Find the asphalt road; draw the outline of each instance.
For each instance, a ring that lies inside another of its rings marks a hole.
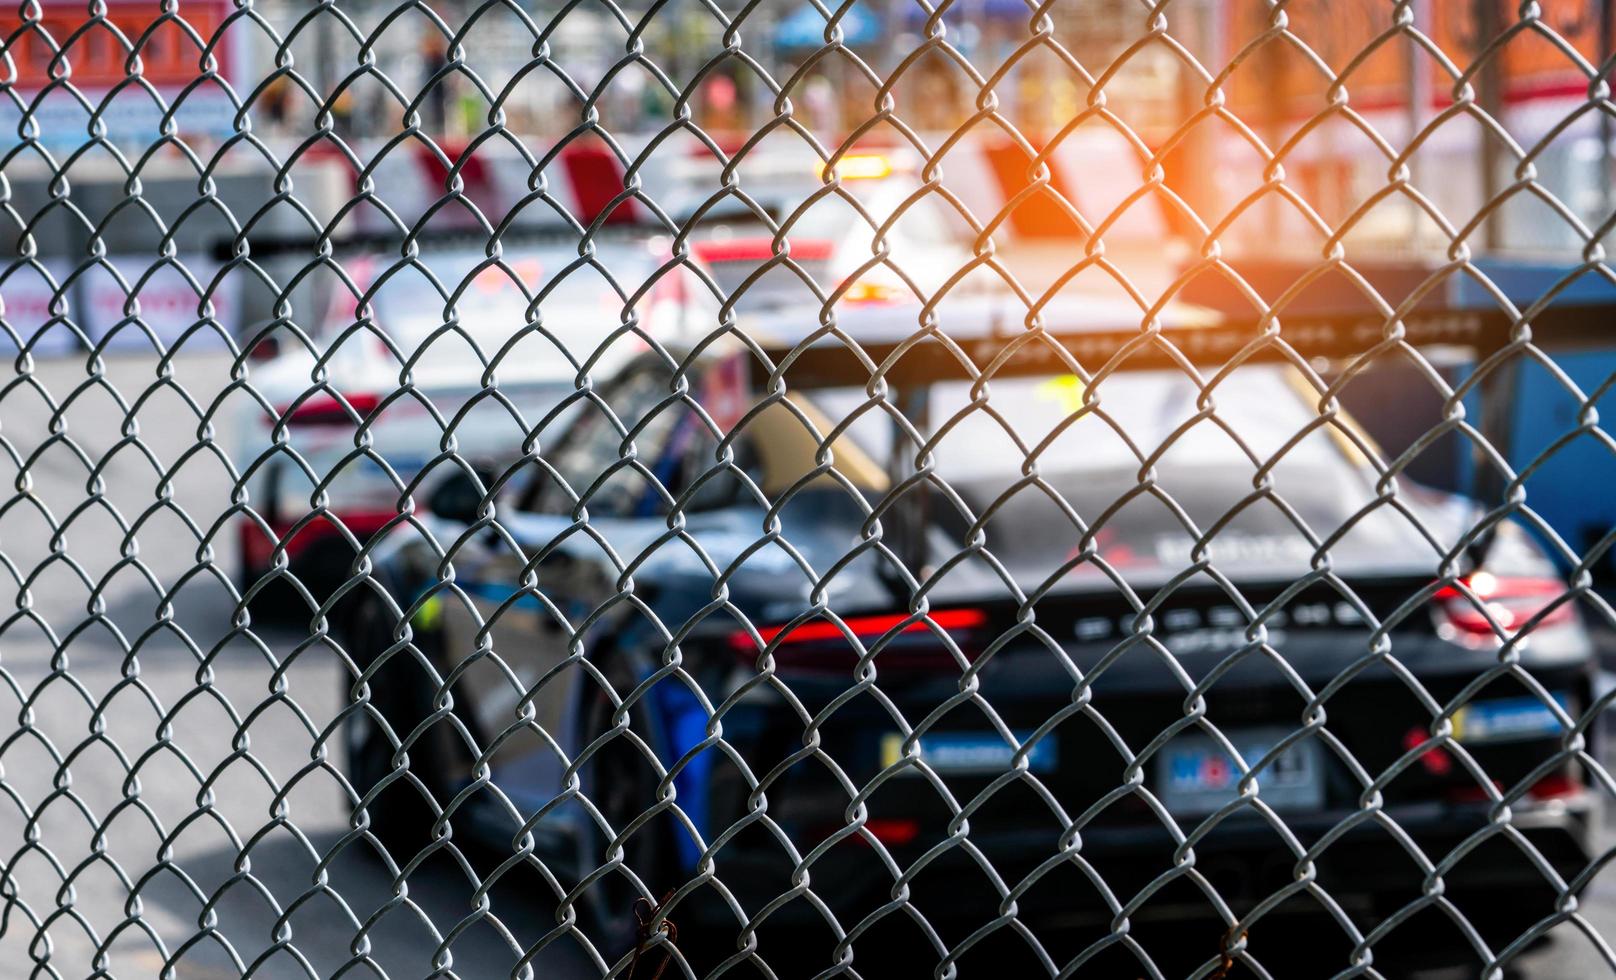
[[[42,364],[35,377],[61,410],[68,440],[51,440],[53,408],[29,383],[0,393],[0,449],[30,461],[31,494],[0,514],[0,653],[0,859],[0,896],[0,977],[157,977],[168,961],[177,979],[334,977],[368,941],[368,953],[389,977],[424,977],[446,967],[464,979],[509,977],[523,948],[554,926],[553,909],[536,883],[510,881],[494,891],[493,916],[478,916],[466,875],[451,863],[422,867],[401,890],[363,844],[345,843],[350,818],[332,766],[342,758],[339,739],[319,740],[337,710],[340,669],[335,653],[295,626],[238,624],[218,571],[235,567],[231,534],[210,525],[228,502],[229,471],[207,452],[191,454],[200,436],[196,406],[210,406],[228,383],[222,360],[203,358],[176,362],[174,380],[190,397],[159,381],[151,358],[112,361],[103,384],[88,385],[82,358]],[[1606,967],[1593,941],[1569,925],[1520,962],[1525,977],[1599,976]],[[596,976],[586,957],[564,940],[548,946],[533,965],[539,977]],[[1616,887],[1601,879],[1582,899],[1589,923],[1616,938]],[[0,486],[13,484],[16,464],[0,453]],[[138,426],[139,445],[125,441],[125,414]],[[364,966],[345,976],[382,976]],[[198,550],[212,533],[212,556]]]
[[[156,977],[172,956],[177,980],[239,977],[256,963],[256,977],[331,977],[349,960],[362,925],[374,958],[390,977],[422,977],[447,964],[462,978],[507,977],[518,958],[489,917],[444,940],[458,924],[476,919],[466,876],[450,861],[422,867],[401,892],[365,844],[344,843],[350,816],[332,766],[342,758],[339,739],[316,740],[334,717],[342,674],[336,655],[294,625],[249,626],[232,622],[233,603],[216,570],[235,568],[231,530],[214,531],[216,568],[198,562],[200,539],[228,503],[229,470],[207,453],[184,458],[198,441],[199,416],[174,390],[157,386],[153,358],[109,361],[106,380],[74,395],[63,413],[70,442],[47,440],[54,410],[33,387],[15,387],[0,399],[0,435],[7,449],[32,460],[33,494],[0,514],[0,557],[27,580],[27,609],[0,622],[0,793],[0,858],[10,870],[0,889],[9,898],[0,921],[0,978],[28,976],[41,959],[51,966],[39,976],[88,977],[99,966],[118,978]],[[553,910],[523,882],[495,891],[498,923],[524,948],[554,925]],[[211,404],[229,382],[222,359],[178,362],[174,379],[198,407]],[[83,359],[42,364],[37,379],[59,407],[87,380]],[[533,963],[541,977],[595,976],[582,954],[558,942]],[[151,392],[132,414],[143,447],[122,441],[124,413]],[[10,575],[0,572],[6,615],[18,594]],[[103,464],[95,494],[80,455]],[[0,478],[10,491],[17,469],[0,459]],[[170,503],[154,462],[172,471]],[[57,539],[40,508],[63,530]]]

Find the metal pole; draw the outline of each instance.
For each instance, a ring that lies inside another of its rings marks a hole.
[[[1616,208],[1616,174],[1613,170],[1612,140],[1616,135],[1609,112],[1598,112],[1599,139],[1598,168],[1596,177],[1601,191],[1602,210],[1593,224],[1602,223]],[[1610,58],[1613,50],[1613,32],[1616,28],[1616,0],[1600,0],[1599,7],[1597,48],[1600,66]]]
[[[1408,76],[1406,114],[1407,130],[1406,145],[1412,145],[1424,126],[1423,116],[1430,102],[1430,93],[1426,75],[1422,48],[1410,42],[1406,47],[1408,58],[1407,66]],[[1420,244],[1421,231],[1426,227],[1423,211],[1412,200],[1408,202],[1410,221],[1409,245],[1417,250]],[[1427,0],[1413,0],[1410,6],[1414,26],[1428,31],[1431,27]],[[1421,154],[1417,151],[1407,159],[1408,181],[1418,190],[1423,184],[1423,168]]]
[[[1290,93],[1286,90],[1285,65],[1278,45],[1270,43],[1262,46],[1259,77],[1263,83],[1263,137],[1271,151],[1276,149],[1283,140],[1284,121]],[[1282,219],[1281,202],[1277,196],[1271,194],[1264,197],[1264,222],[1268,241],[1272,243],[1282,241]]]
[[[332,15],[321,15],[316,19],[317,29],[315,34],[316,52],[315,78],[322,98],[328,98],[335,84],[336,72],[334,63],[336,58],[333,30],[335,25]]]
[[[931,504],[929,483],[921,482],[912,487],[910,499],[891,509],[884,522],[897,537],[893,550],[900,558],[911,575],[922,580],[932,573],[928,540]],[[924,439],[931,437],[930,410],[931,387],[917,383],[900,387],[893,393],[893,400],[899,412]],[[911,441],[905,428],[895,418],[892,422],[892,445],[888,465],[889,481],[894,488],[918,472],[916,460],[920,448]]]
[[[1482,406],[1480,427],[1486,440],[1507,461],[1511,460],[1521,359],[1516,357],[1496,366],[1481,383]],[[1478,76],[1480,108],[1492,119],[1502,124],[1502,89],[1501,64],[1496,53],[1485,61]],[[1482,208],[1490,208],[1501,191],[1499,151],[1495,139],[1483,132],[1479,156],[1482,173]],[[1475,0],[1475,46],[1478,58],[1498,36],[1502,29],[1499,7],[1501,0]],[[1477,447],[1476,497],[1487,507],[1497,506],[1503,499],[1504,477]],[[1503,215],[1495,211],[1489,213],[1482,223],[1484,244],[1488,254],[1503,250],[1505,243]],[[1491,537],[1489,533],[1473,551],[1480,554]]]
[[[1222,213],[1218,184],[1221,127],[1203,124],[1190,130],[1172,155],[1171,172],[1179,193],[1205,224],[1214,226]],[[1225,14],[1221,0],[1207,0],[1186,9],[1186,22],[1193,24],[1196,55],[1214,76],[1224,65],[1221,19]],[[1206,90],[1199,77],[1188,68],[1180,66],[1177,75],[1177,114],[1180,121],[1186,121],[1205,108]],[[1203,243],[1194,240],[1191,245],[1198,247]]]
[[[1478,76],[1478,96],[1480,108],[1493,120],[1503,124],[1502,61],[1495,51],[1484,62]],[[1479,158],[1482,171],[1482,208],[1489,207],[1502,191],[1499,150],[1495,139],[1483,132],[1481,139]],[[1502,31],[1502,22],[1499,13],[1500,0],[1474,0],[1477,56],[1481,56]],[[1505,247],[1504,223],[1502,212],[1492,212],[1483,221],[1484,244],[1488,252],[1497,252]]]

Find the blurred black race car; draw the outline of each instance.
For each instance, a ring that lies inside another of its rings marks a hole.
[[[912,929],[928,954],[981,928],[1027,930],[1053,964],[1102,950],[1139,965],[1118,936],[1156,919],[1199,926],[1191,959],[1205,960],[1237,916],[1312,913],[1333,921],[1343,958],[1381,922],[1440,920],[1462,948],[1498,950],[1554,910],[1556,893],[1585,866],[1595,798],[1579,760],[1594,736],[1576,725],[1591,701],[1592,646],[1569,594],[1529,535],[1513,521],[1482,522],[1474,505],[1381,475],[1370,442],[1293,366],[1248,365],[1201,383],[1179,368],[1115,371],[1098,380],[1006,358],[987,382],[890,370],[891,388],[762,375],[754,347],[713,348],[682,363],[648,353],[578,405],[558,434],[541,433],[524,459],[483,479],[461,472],[441,483],[426,513],[376,547],[376,587],[356,593],[352,652],[367,684],[347,726],[351,780],[381,837],[408,857],[430,839],[478,839],[544,868],[558,893],[594,912],[591,940],[622,949],[637,897],[662,902],[682,928],[872,923]]]

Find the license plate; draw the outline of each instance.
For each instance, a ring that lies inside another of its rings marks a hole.
[[[1453,721],[1454,738],[1468,744],[1559,737],[1565,729],[1550,707],[1535,696],[1516,697],[1474,701],[1454,713]],[[1563,710],[1569,711],[1569,698],[1563,693],[1553,692],[1551,696]]]
[[[920,757],[937,772],[952,774],[999,774],[1012,768],[1015,751],[997,732],[965,732],[927,733],[919,738]],[[1049,734],[1033,745],[1027,754],[1028,769],[1036,773],[1047,773],[1056,767],[1058,755],[1054,734]],[[882,765],[889,768],[902,758],[903,735],[893,733],[884,737],[882,744]],[[1015,732],[1015,737],[1025,745],[1032,732]]]
[[[1162,749],[1156,765],[1156,793],[1170,812],[1188,815],[1208,814],[1236,798],[1242,773],[1232,757],[1209,735],[1181,735]],[[1305,810],[1321,808],[1324,798],[1320,745],[1310,738],[1293,744],[1256,772],[1260,798],[1276,810]],[[1247,764],[1252,766],[1288,733],[1280,729],[1235,731],[1226,733]]]

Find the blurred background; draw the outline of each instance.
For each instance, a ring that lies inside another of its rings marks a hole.
[[[17,74],[0,105],[8,215],[2,344],[43,356],[85,349],[214,351],[283,323],[312,331],[332,315],[342,278],[329,266],[303,267],[317,235],[393,253],[404,235],[543,234],[596,223],[667,235],[678,229],[670,200],[723,192],[717,161],[739,150],[740,186],[785,162],[807,174],[836,149],[930,151],[944,190],[979,219],[1025,288],[1134,302],[1123,285],[1252,320],[1268,312],[1383,316],[1379,301],[1487,309],[1527,305],[1575,280],[1565,298],[1597,306],[1616,295],[1581,258],[1606,235],[1612,210],[1612,116],[1594,69],[1611,54],[1612,3],[1602,0],[1543,2],[1529,26],[1500,0],[1294,2],[1178,0],[1159,12],[1134,0],[1068,0],[1035,9],[1015,0],[958,0],[939,9],[913,0],[861,0],[836,9],[801,1],[644,4],[362,0],[325,4],[186,0],[168,17],[157,0],[113,0],[93,23],[77,0],[48,0],[25,24],[14,9],[0,16]],[[1471,419],[1526,404],[1486,433],[1520,464],[1576,425],[1584,400],[1530,357],[1465,395]],[[1416,366],[1386,356],[1350,379],[1341,396],[1395,455],[1440,422],[1443,400]],[[1589,434],[1534,472],[1534,503],[1575,548],[1597,542],[1616,517],[1567,493],[1590,480],[1616,479],[1616,459]],[[1430,485],[1477,492],[1476,448],[1452,433],[1418,449],[1407,472]],[[1605,352],[1557,351],[1558,369],[1598,400],[1613,363]],[[1332,249],[1350,261],[1371,289],[1338,275],[1292,291]],[[1430,279],[1454,257],[1474,258],[1486,277],[1454,275],[1429,297]],[[1214,253],[1261,295],[1255,303],[1200,260]],[[1472,370],[1463,356],[1430,359],[1452,385]],[[223,265],[239,235],[254,243],[256,266]]]
[[[111,144],[139,154],[169,132],[205,160],[249,127],[281,159],[310,165],[348,150],[367,163],[407,131],[428,138],[453,161],[469,149],[486,158],[464,168],[469,194],[495,184],[513,136],[534,154],[584,130],[608,135],[630,157],[687,119],[722,149],[734,150],[779,117],[784,93],[793,122],[831,148],[855,132],[861,141],[897,140],[898,127],[940,137],[963,127],[991,155],[1004,146],[1132,142],[1129,168],[1101,171],[1058,149],[1051,182],[1097,216],[1144,181],[1137,152],[1162,155],[1165,183],[1210,224],[1266,179],[1255,138],[1284,153],[1284,181],[1332,226],[1363,207],[1374,213],[1353,225],[1350,243],[1397,250],[1442,245],[1448,236],[1401,194],[1374,201],[1387,188],[1391,154],[1407,165],[1406,179],[1442,213],[1460,223],[1517,178],[1520,151],[1530,148],[1534,180],[1580,218],[1593,224],[1608,211],[1609,116],[1588,107],[1588,68],[1608,56],[1611,12],[1604,0],[1565,0],[1538,5],[1554,35],[1512,30],[1513,8],[1494,0],[1297,2],[1271,10],[1266,0],[1177,0],[1155,19],[1135,0],[1072,0],[1036,10],[1016,0],[957,0],[937,12],[919,2],[859,1],[834,17],[840,44],[827,45],[827,9],[808,2],[712,3],[640,4],[358,0],[327,6],[266,0],[244,17],[229,0],[184,0],[178,21],[158,22],[158,2],[111,0],[106,21],[134,41],[150,30],[137,84],[129,79],[126,50],[105,25],[79,32],[83,4],[46,1],[37,24],[22,32],[15,11],[5,15],[17,72],[1,126],[13,136],[26,105],[43,148],[71,152],[92,128],[84,100],[99,108],[93,128]],[[1526,250],[1581,247],[1574,231],[1523,194],[1487,225],[1487,247]],[[1313,249],[1304,225],[1275,200],[1221,235],[1226,247]],[[1170,235],[1201,238],[1179,208],[1148,199]],[[34,104],[63,42],[72,73]],[[1056,232],[1043,208],[1028,207],[1015,232]],[[141,163],[148,174],[185,150],[170,143]],[[216,73],[198,78],[196,39],[206,39]],[[1400,10],[1412,17],[1426,43],[1392,32]],[[1211,81],[1228,66],[1217,113],[1207,112]],[[329,111],[330,138],[314,139],[321,106]],[[8,169],[39,161],[27,152],[8,161]],[[101,154],[91,151],[72,165],[93,167]],[[876,112],[883,94],[890,97],[890,120]],[[495,116],[503,136],[485,142]],[[255,154],[228,152],[220,166]]]

